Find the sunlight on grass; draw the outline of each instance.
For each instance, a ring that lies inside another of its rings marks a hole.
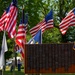
[[[20,69],[22,70],[20,72],[16,70],[18,69],[16,67],[14,72],[10,72],[10,66],[6,66],[6,69],[3,73],[3,75],[26,75],[24,73],[24,69]]]
[[[14,72],[10,72],[10,70],[8,70],[4,71],[4,75],[25,75],[24,72],[23,68],[19,73],[19,70],[18,72],[16,68]]]

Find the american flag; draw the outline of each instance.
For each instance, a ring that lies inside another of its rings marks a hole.
[[[70,26],[75,26],[75,8],[71,10],[67,15],[61,22],[59,25],[60,30],[63,35],[66,34],[67,31]]]
[[[21,53],[23,57],[24,53],[24,46],[26,42],[26,28],[27,26],[25,24],[24,12],[24,8],[22,14],[22,19],[20,24],[18,30],[16,37],[16,40],[15,41],[18,46],[22,48],[22,49]]]
[[[21,53],[23,57],[24,54],[24,46],[26,42],[26,36],[25,25],[21,23],[19,26],[18,30],[15,41],[17,45],[21,48],[22,48]]]
[[[35,36],[37,32],[41,29],[42,30],[42,34],[45,30],[55,27],[53,25],[53,11],[52,10],[47,14],[49,15],[46,15],[45,19],[41,22],[36,25],[36,26],[31,29],[30,28],[30,32],[33,38]]]
[[[4,29],[4,25],[6,21],[6,14],[9,10],[9,6],[4,12],[1,17],[0,20],[0,31],[3,31]]]
[[[14,38],[14,37],[16,33],[16,29],[17,17],[17,11],[18,13],[17,5],[17,1],[15,0],[13,0],[11,4],[10,5],[9,11],[6,13],[6,21],[4,29],[7,31],[10,37],[10,38]]]
[[[18,31],[16,37],[16,42],[20,47],[24,48],[23,43],[25,39],[26,33],[25,29],[25,25],[21,23],[19,26]]]
[[[0,20],[0,31],[3,31],[4,26],[1,22]]]

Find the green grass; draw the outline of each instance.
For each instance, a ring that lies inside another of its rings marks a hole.
[[[15,72],[5,71],[3,75],[25,75],[24,72],[20,72],[16,71]]]
[[[20,69],[22,70],[20,72],[16,70],[18,69],[16,67],[14,72],[10,72],[10,67],[8,66],[6,66],[6,69],[3,73],[3,75],[26,75],[24,73],[24,69]]]

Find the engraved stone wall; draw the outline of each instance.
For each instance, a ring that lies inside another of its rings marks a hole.
[[[70,73],[71,71],[71,73],[75,72],[75,50],[73,50],[73,43],[67,43],[65,44],[34,44],[26,45],[25,48],[25,72],[28,73]]]

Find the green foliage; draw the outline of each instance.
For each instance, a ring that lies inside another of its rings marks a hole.
[[[16,72],[5,71],[4,74],[5,75],[14,75],[15,72],[15,74],[16,75],[25,75],[24,72],[20,71],[22,72],[14,71]]]
[[[5,52],[5,59],[7,59],[11,58],[11,56],[13,52],[9,51]]]
[[[71,26],[71,28],[70,26],[66,34],[66,40],[69,42],[74,42],[75,40],[75,33],[74,35],[75,31],[75,27]]]
[[[0,18],[3,13],[5,9],[6,11],[6,9],[10,4],[11,0],[0,0]]]
[[[58,28],[53,28],[49,30],[48,29],[45,33],[44,31],[43,38],[43,43],[60,43],[61,41],[61,37],[60,32]]]

